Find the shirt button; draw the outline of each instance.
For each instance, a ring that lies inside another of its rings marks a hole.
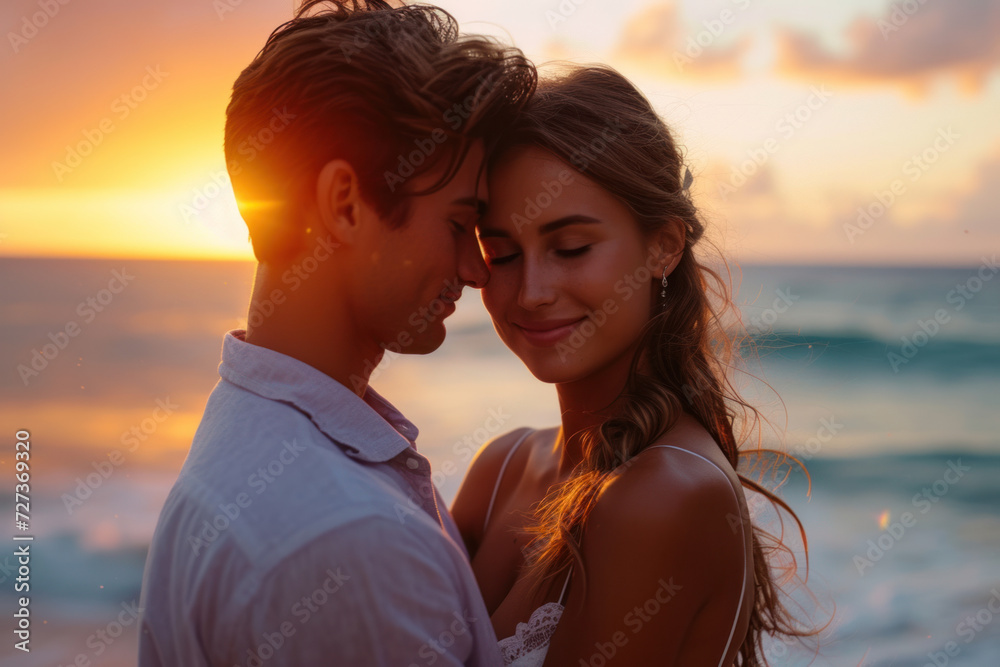
[[[411,469],[415,469],[419,467],[419,463],[415,458],[409,457],[406,462],[407,467]]]

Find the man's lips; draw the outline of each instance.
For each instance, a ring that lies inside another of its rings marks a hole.
[[[537,345],[552,345],[571,333],[579,322],[587,318],[586,317],[555,319],[531,322],[511,322],[514,326],[528,342]]]
[[[447,288],[438,295],[440,299],[447,304],[452,304],[457,301],[458,301],[461,296],[461,292],[456,292],[450,289],[451,288]]]

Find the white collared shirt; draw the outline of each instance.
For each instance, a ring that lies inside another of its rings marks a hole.
[[[502,665],[496,639],[458,530],[430,477],[430,463],[414,449],[418,429],[370,387],[363,398],[316,369],[285,354],[244,342],[245,331],[237,328],[224,336],[219,382],[213,389],[187,459],[159,518],[144,572],[139,657],[140,667],[259,667],[332,665],[401,667]]]

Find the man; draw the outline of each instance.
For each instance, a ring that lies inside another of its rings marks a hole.
[[[344,1],[310,16],[316,2],[304,2],[293,20],[279,27],[236,82],[227,112],[225,147],[231,180],[259,263],[245,330],[229,331],[223,341],[220,375],[182,470],[159,519],[144,574],[140,666],[246,665],[500,665],[496,641],[458,532],[430,478],[429,462],[415,449],[417,429],[367,384],[385,349],[421,355],[435,350],[445,338],[444,324],[464,286],[481,287],[488,277],[473,229],[487,198],[482,170],[490,138],[501,132],[534,90],[535,71],[519,52],[481,38],[459,37],[453,17],[433,7],[393,7],[373,1],[364,6]]]

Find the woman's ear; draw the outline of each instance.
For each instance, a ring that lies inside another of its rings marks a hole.
[[[671,218],[656,232],[655,241],[658,245],[661,259],[659,269],[662,275],[668,275],[673,272],[683,255],[686,239],[686,226],[681,218]]]
[[[317,209],[322,225],[335,241],[350,244],[356,239],[360,225],[360,207],[362,203],[357,174],[349,163],[342,159],[335,159],[325,164],[320,171],[316,183],[316,195]]]

